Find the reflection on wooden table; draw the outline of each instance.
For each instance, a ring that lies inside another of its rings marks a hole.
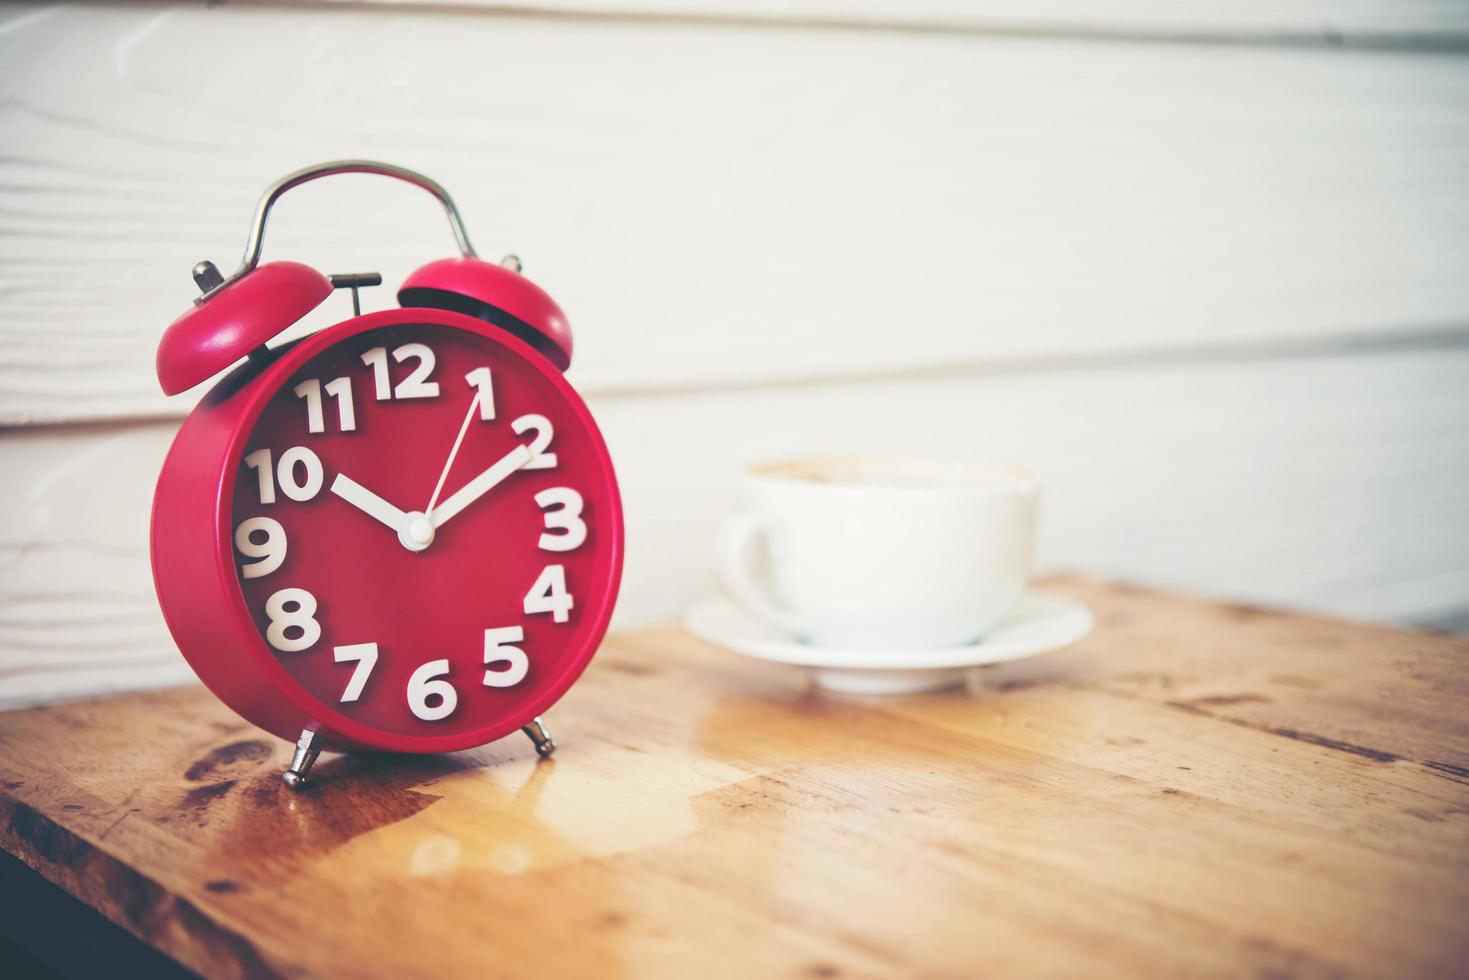
[[[967,694],[847,699],[806,690],[796,671],[737,659],[671,628],[616,635],[551,718],[562,749],[539,764],[521,737],[446,758],[336,757],[323,759],[313,791],[293,796],[278,780],[291,749],[243,725],[199,687],[0,715],[0,842],[34,869],[184,964],[209,975],[630,975],[855,976],[1003,974],[1446,975],[1469,965],[1469,710],[1469,644],[1465,640],[1272,613],[1075,580],[1046,586],[1089,603],[1099,616],[1096,633],[1069,651],[978,671]]]

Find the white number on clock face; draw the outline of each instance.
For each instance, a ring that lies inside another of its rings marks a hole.
[[[523,611],[527,614],[550,613],[555,623],[566,623],[569,617],[569,612],[573,605],[573,598],[566,588],[564,566],[557,564],[545,567],[523,599]]]
[[[559,552],[572,551],[581,545],[587,537],[587,526],[581,518],[583,499],[577,491],[568,487],[552,487],[537,493],[533,499],[544,512],[544,522],[548,532],[558,530],[565,532],[560,534],[542,533],[538,540],[538,547],[543,550]]]
[[[271,646],[282,652],[291,653],[304,651],[316,643],[321,634],[321,627],[315,616],[318,602],[310,592],[299,588],[286,588],[273,593],[266,602],[265,609],[270,621],[266,637]],[[290,630],[299,630],[298,636],[287,635]]]
[[[536,414],[527,414],[516,419],[510,424],[515,434],[523,434],[528,430],[536,433],[527,448],[532,457],[530,461],[523,465],[522,469],[527,470],[555,468],[558,461],[555,453],[546,452],[552,441],[554,433],[551,423],[546,417]]]
[[[466,374],[466,381],[477,390],[477,394],[480,419],[484,421],[493,421],[496,415],[491,370],[487,367],[480,367]]]
[[[372,370],[373,391],[377,401],[432,398],[440,394],[440,385],[433,381],[435,353],[426,343],[406,343],[393,348],[378,346],[361,354],[361,362]],[[315,499],[325,484],[322,459],[306,446],[293,446],[274,456],[271,449],[258,449],[245,456],[243,465],[254,471],[261,505],[276,504],[277,493],[298,503]],[[293,654],[311,650],[323,637],[316,597],[304,588],[281,588],[265,601],[266,640],[277,652]],[[581,548],[589,536],[582,493],[566,485],[536,491],[533,500],[542,512],[544,529],[536,541],[542,551],[565,553]],[[234,535],[242,580],[261,578],[281,569],[287,556],[287,534],[280,521],[257,515],[239,522]],[[457,709],[458,691],[450,679],[451,661],[444,657],[420,665],[408,679],[402,694],[413,717],[431,723],[451,717]],[[292,389],[306,410],[308,432],[325,433],[331,414],[340,432],[357,430],[352,381],[346,376],[323,383],[318,377],[302,381]],[[521,684],[530,673],[523,625],[484,629],[482,686],[500,690]],[[522,600],[525,615],[548,614],[555,623],[567,623],[575,603],[567,587],[565,565],[546,564]],[[544,414],[528,413],[515,418],[510,428],[525,439],[525,471],[557,468],[553,424]],[[345,705],[361,701],[381,656],[376,642],[332,646],[334,663],[354,665],[338,700]],[[464,375],[476,405],[468,413],[486,422],[496,421],[497,406],[491,367],[478,367]],[[394,364],[403,365],[408,374],[393,385]]]
[[[415,717],[425,721],[438,721],[449,716],[457,705],[457,693],[451,684],[443,678],[449,673],[449,661],[445,658],[424,663],[411,675],[407,684],[406,695],[408,706]],[[431,704],[429,700],[437,698],[436,702]]]
[[[448,717],[457,708],[457,692],[446,678],[450,668],[447,658],[424,663],[411,675],[405,691],[407,703],[414,716],[425,721],[437,721]],[[485,629],[484,634],[484,665],[504,664],[504,668],[484,671],[483,684],[488,687],[507,688],[519,683],[528,673],[528,659],[521,649],[510,644],[523,642],[524,632],[520,626]],[[340,699],[340,703],[351,703],[359,699],[380,655],[376,642],[336,646],[332,652],[336,663],[356,662],[356,666]],[[285,592],[302,594],[303,590],[282,590],[283,602],[301,601],[299,596],[285,596]],[[309,610],[314,611],[314,600]]]
[[[340,699],[341,703],[350,703],[358,700],[378,659],[378,648],[376,643],[365,643],[333,647],[334,661],[338,663],[353,662],[357,664]]]
[[[323,469],[319,456],[308,448],[299,446],[285,450],[273,475],[271,466],[272,452],[267,448],[256,450],[244,457],[245,466],[256,471],[260,504],[273,504],[276,499],[276,480],[280,485],[281,490],[289,499],[299,502],[310,500],[318,494],[323,484]],[[298,468],[301,479],[297,480]]]
[[[325,432],[322,385],[319,379],[308,379],[295,386],[294,393],[306,402],[309,433],[315,434]],[[325,384],[325,393],[336,400],[339,430],[345,432],[354,431],[356,427],[350,379],[341,376]]]
[[[258,559],[241,566],[241,576],[246,579],[262,577],[278,569],[284,561],[287,551],[287,542],[284,529],[280,523],[269,517],[257,516],[242,521],[236,529],[234,540],[236,549],[247,558]],[[256,542],[255,537],[264,534],[264,539]]]
[[[484,671],[483,686],[499,688],[507,688],[519,683],[528,673],[528,659],[522,650],[509,644],[523,642],[524,632],[521,626],[486,629],[484,635],[484,662],[486,666],[502,663],[508,665],[500,669]]]
[[[377,347],[369,350],[360,357],[362,361],[373,368],[375,396],[377,400],[429,398],[439,395],[439,384],[428,380],[435,367],[435,355],[431,348],[421,343],[410,343],[399,346],[392,351],[392,357],[398,364],[410,359],[417,361],[410,374],[395,387],[391,387],[386,347]]]

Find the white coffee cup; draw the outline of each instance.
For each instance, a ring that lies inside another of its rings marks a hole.
[[[754,510],[733,520],[720,535],[717,559],[721,583],[730,597],[752,615],[814,644],[868,649],[931,648],[965,645],[981,639],[1020,598],[1030,572],[1040,486],[1024,471],[953,461],[875,457],[798,460],[757,467],[746,476]]]

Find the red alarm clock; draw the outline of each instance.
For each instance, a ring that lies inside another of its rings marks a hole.
[[[243,263],[227,280],[207,261],[193,270],[203,295],[165,332],[157,354],[158,378],[168,395],[189,389],[243,359],[187,416],[163,465],[154,500],[150,538],[154,579],[165,619],[183,655],[210,690],[246,720],[297,745],[285,783],[300,789],[320,750],[443,752],[478,746],[521,728],[544,757],[556,746],[539,718],[581,675],[605,633],[619,588],[624,525],[617,483],[606,445],[587,407],[562,375],[571,360],[571,332],[557,303],[521,274],[513,256],[498,266],[476,258],[452,200],[438,184],[412,171],[369,161],[344,161],[301,170],[269,187],[257,208]],[[321,176],[368,172],[406,180],[434,194],[444,206],[462,257],[432,262],[411,275],[397,294],[403,307],[355,316],[296,341],[268,348],[270,341],[345,285],[359,314],[357,289],[381,282],[379,275],[327,277],[298,262],[258,263],[270,208],[285,191]]]

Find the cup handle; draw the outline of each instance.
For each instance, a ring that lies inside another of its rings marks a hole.
[[[729,597],[751,614],[757,618],[802,636],[806,635],[807,629],[794,614],[778,605],[766,593],[766,589],[751,575],[752,547],[764,532],[762,525],[754,516],[746,514],[735,517],[721,531],[717,539],[716,566],[720,584]]]

